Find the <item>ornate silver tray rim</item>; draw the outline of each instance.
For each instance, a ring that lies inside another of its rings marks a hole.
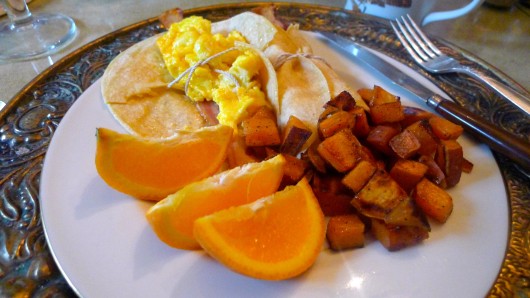
[[[120,52],[137,42],[164,30],[156,17],[126,27],[104,36],[76,50],[43,72],[21,90],[0,113],[0,294],[10,296],[17,294],[32,296],[76,296],[60,272],[47,246],[39,212],[39,178],[45,153],[56,128],[64,115],[84,90],[99,78],[110,61]],[[506,104],[496,95],[470,78],[449,74],[434,77],[420,69],[409,57],[386,22],[381,19],[342,9],[316,5],[275,3],[279,17],[287,22],[299,23],[302,30],[317,30],[334,32],[353,37],[360,43],[377,50],[405,64],[427,78],[462,105],[513,133],[530,138],[530,120],[516,109]],[[502,156],[494,154],[502,172],[510,208],[510,232],[504,261],[496,280],[489,291],[489,296],[530,296],[530,254],[529,250],[530,200],[530,177],[518,169],[516,165]],[[523,88],[498,70],[475,56],[445,41],[432,37],[436,43],[464,63],[479,67],[517,89]],[[201,15],[214,21],[224,19],[253,7],[271,3],[247,3],[235,5],[219,5],[186,10],[185,15]]]

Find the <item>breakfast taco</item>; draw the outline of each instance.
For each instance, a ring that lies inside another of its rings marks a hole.
[[[224,21],[212,24],[212,30],[225,33],[234,30],[239,32],[256,47],[262,50],[264,54],[274,65],[278,82],[278,102],[271,102],[275,110],[279,125],[282,129],[292,114],[304,122],[304,124],[314,132],[312,139],[316,137],[316,125],[321,108],[326,102],[335,97],[343,91],[348,91],[361,107],[368,109],[366,104],[356,90],[352,88],[326,63],[324,59],[313,54],[310,44],[305,40],[304,35],[296,24],[289,25],[285,30],[270,19],[270,13],[268,19],[254,13],[246,12]]]
[[[311,54],[311,48],[295,24],[285,30],[264,17],[252,12],[244,12],[229,19],[214,23],[197,16],[192,16],[172,24],[167,32],[139,43],[120,54],[108,67],[103,77],[102,88],[103,96],[112,113],[129,132],[140,136],[166,138],[181,130],[191,130],[219,122],[237,129],[242,120],[262,106],[270,106],[275,112],[281,129],[290,115],[297,116],[315,132],[318,112],[326,101],[346,89],[363,104],[356,92],[347,86],[329,66]]]
[[[102,81],[102,92],[105,102],[116,119],[131,133],[145,137],[165,138],[173,135],[180,130],[193,130],[212,123],[212,113],[223,124],[235,127],[239,121],[258,107],[278,101],[276,74],[270,62],[258,47],[263,46],[247,32],[251,43],[238,31],[231,31],[226,34],[221,34],[226,27],[235,26],[230,23],[218,24],[213,31],[210,22],[199,17],[191,17],[174,24],[166,33],[150,38],[131,47],[116,57],[105,71]],[[237,27],[247,26],[245,14],[236,19]],[[262,29],[259,41],[263,41],[267,34],[267,29]],[[212,109],[211,101],[217,104]],[[276,28],[272,24],[267,28]]]

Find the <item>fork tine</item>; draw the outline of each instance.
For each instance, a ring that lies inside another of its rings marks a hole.
[[[409,37],[409,42],[415,41],[414,42],[417,46],[416,51],[420,51],[430,57],[431,59],[436,57],[436,55],[433,51],[432,52],[428,46],[416,32],[409,23],[409,21],[403,16],[402,15],[401,19],[404,26],[404,32],[405,36]],[[409,17],[410,22],[414,23],[414,21]]]
[[[398,38],[402,44],[409,53],[414,59],[417,63],[421,64],[429,59],[419,48],[408,34],[405,29],[396,18],[396,23],[399,29],[395,26],[393,22],[390,22],[393,29]]]
[[[407,17],[412,28],[413,26],[414,30],[428,46],[432,51],[438,55],[443,55],[443,54],[431,41],[423,32],[410,16],[410,15],[407,14]]]

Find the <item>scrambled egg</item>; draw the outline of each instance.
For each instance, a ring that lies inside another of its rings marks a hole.
[[[220,113],[217,117],[220,123],[237,129],[237,125],[253,110],[264,105],[268,105],[265,95],[261,90],[261,84],[256,78],[263,64],[259,55],[250,50],[242,50],[234,49],[212,59],[205,64],[197,67],[194,70],[186,93],[190,99],[195,101],[212,100],[218,104]],[[168,31],[157,42],[167,68],[172,76],[176,78],[191,67],[223,51],[233,48],[236,42],[245,42],[245,38],[237,31],[233,31],[226,37],[220,34],[211,34],[211,22],[198,16],[192,16],[172,25]],[[184,91],[189,73],[173,86]]]

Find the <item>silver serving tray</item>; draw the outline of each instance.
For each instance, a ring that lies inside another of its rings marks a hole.
[[[165,30],[156,17],[121,29],[85,45],[48,68],[19,92],[0,113],[0,292],[3,297],[18,294],[41,297],[75,295],[56,265],[47,246],[39,211],[39,182],[44,156],[54,132],[62,118],[83,91],[99,78],[110,61],[119,53],[139,41]],[[462,105],[507,130],[530,139],[530,119],[475,81],[467,77],[452,74],[432,76],[418,67],[409,57],[386,22],[376,18],[335,8],[311,5],[277,3],[279,17],[287,22],[298,23],[303,30],[316,30],[336,32],[354,37],[360,43],[385,54],[405,64],[427,78]],[[496,280],[489,292],[490,296],[510,297],[530,295],[530,177],[506,158],[494,154],[502,173],[511,211],[509,236],[505,258]],[[473,65],[517,89],[519,85],[489,64],[445,41],[433,38],[436,44],[465,64]],[[184,11],[186,15],[200,15],[213,21],[221,20],[264,3],[211,6]]]

